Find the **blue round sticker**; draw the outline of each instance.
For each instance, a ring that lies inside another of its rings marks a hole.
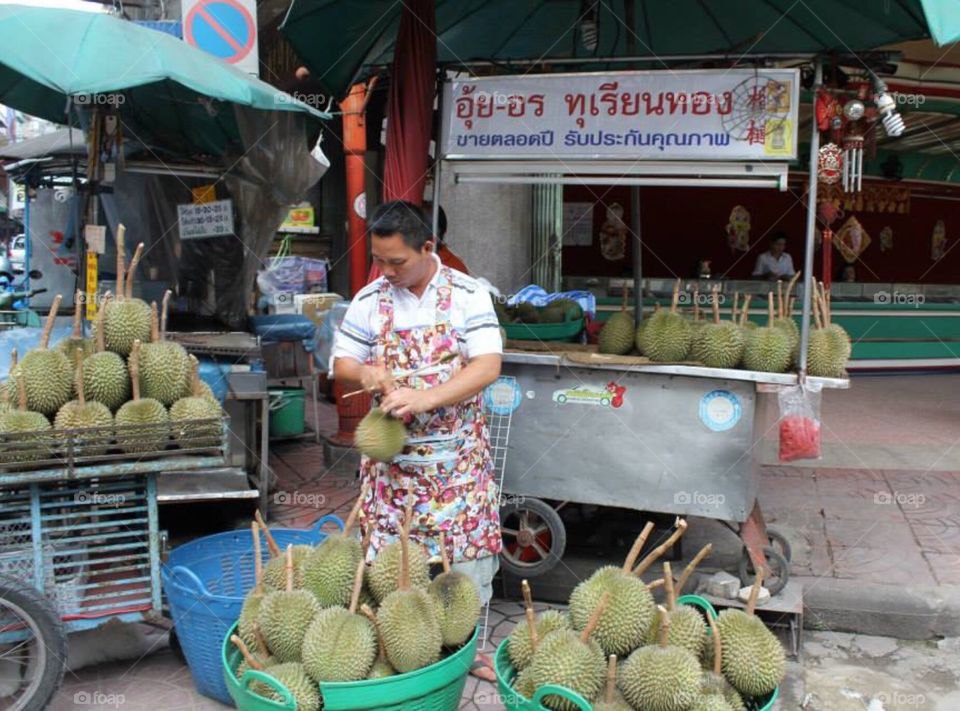
[[[699,416],[702,423],[711,430],[717,432],[730,430],[740,421],[742,414],[742,408],[739,398],[728,390],[718,389],[706,393],[701,399],[699,407]]]
[[[522,400],[522,391],[515,377],[501,376],[484,390],[484,403],[487,410],[494,415],[508,415],[517,410]]]

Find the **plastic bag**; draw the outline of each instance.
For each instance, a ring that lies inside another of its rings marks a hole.
[[[780,417],[779,424],[779,462],[786,462],[802,459],[821,459],[821,421],[820,417],[821,395],[821,385],[802,383],[796,386],[791,386],[781,389],[778,396]]]
[[[567,299],[575,301],[580,305],[584,312],[592,317],[596,315],[596,296],[590,291],[573,291],[550,293],[538,285],[529,285],[524,287],[511,296],[507,301],[507,306],[515,306],[522,302],[528,302],[538,307],[542,307],[552,301],[560,299]]]
[[[268,268],[259,272],[257,276],[257,285],[262,294],[272,296],[281,293],[294,293],[327,292],[328,261],[296,256],[281,256],[268,259]]]

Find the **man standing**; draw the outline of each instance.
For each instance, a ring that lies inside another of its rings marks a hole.
[[[785,251],[787,239],[785,233],[779,232],[771,237],[768,250],[758,256],[752,276],[773,280],[792,277],[795,272],[791,256]]]
[[[489,293],[473,279],[440,263],[427,221],[419,208],[409,202],[395,201],[380,206],[372,216],[370,226],[372,257],[382,275],[356,294],[342,322],[333,351],[335,379],[364,388],[380,397],[380,409],[404,420],[408,431],[407,447],[392,462],[380,462],[362,457],[361,478],[369,487],[362,509],[373,526],[369,556],[396,538],[409,494],[415,499],[411,539],[428,550],[431,562],[439,562],[440,531],[444,531],[448,556],[455,568],[476,580],[483,604],[490,599],[501,546],[497,492],[487,426],[482,407],[482,390],[500,375],[502,347],[499,326]],[[430,368],[402,381],[401,373],[426,367]]]

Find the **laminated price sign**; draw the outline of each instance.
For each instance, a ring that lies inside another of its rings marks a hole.
[[[183,240],[212,237],[233,234],[234,230],[233,219],[233,208],[231,200],[222,200],[199,204],[184,204],[178,205],[178,215],[180,238]]]

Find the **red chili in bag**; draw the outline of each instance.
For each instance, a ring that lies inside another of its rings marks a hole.
[[[807,417],[797,416],[784,417],[780,422],[779,434],[780,436],[779,459],[782,463],[799,459],[820,458],[821,451],[820,422]]]

